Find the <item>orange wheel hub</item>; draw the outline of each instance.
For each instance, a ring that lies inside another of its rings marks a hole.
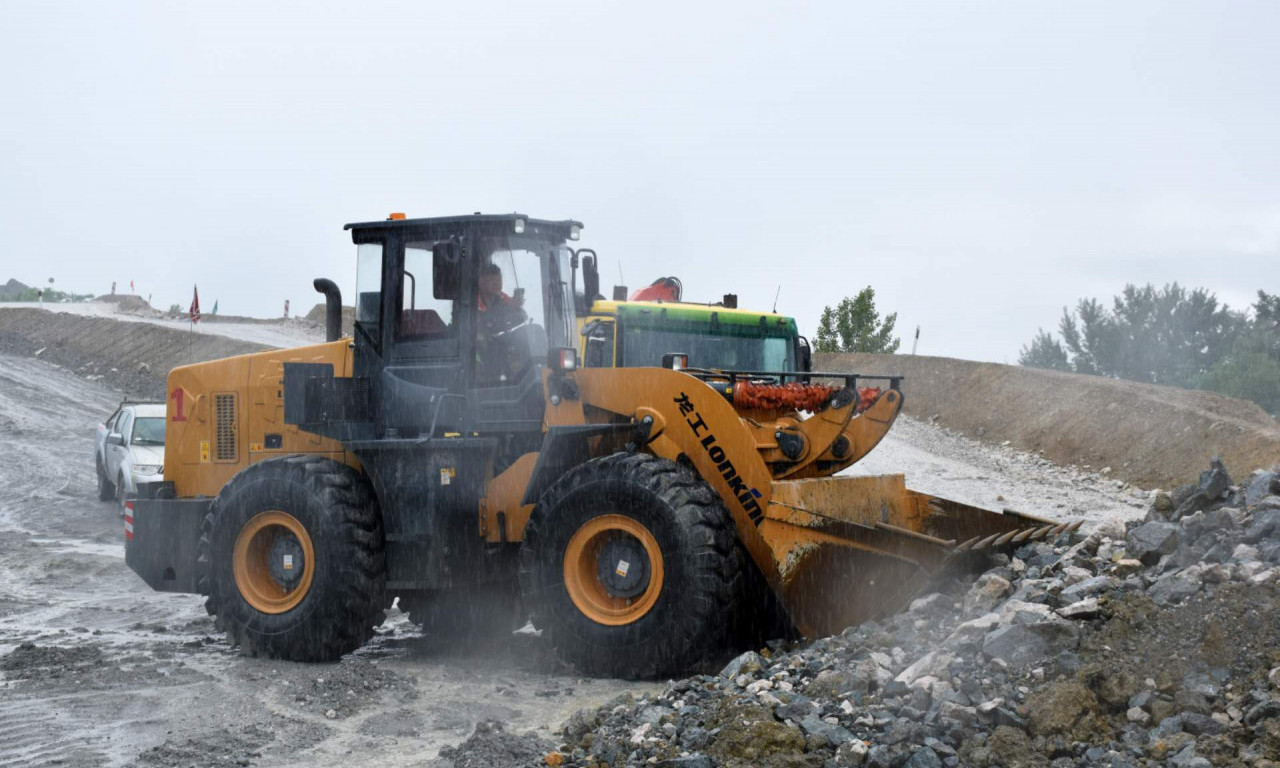
[[[251,518],[240,531],[233,550],[233,575],[240,594],[257,611],[270,614],[284,613],[296,607],[309,592],[315,570],[315,554],[311,539],[304,526],[293,516],[278,510],[267,510]]]
[[[623,626],[637,621],[652,609],[661,594],[665,575],[662,553],[656,539],[644,525],[635,519],[621,515],[607,514],[588,520],[572,536],[565,550],[563,562],[564,580],[567,592],[578,610],[595,622],[609,626]]]

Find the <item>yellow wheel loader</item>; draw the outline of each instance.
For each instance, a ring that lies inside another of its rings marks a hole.
[[[339,339],[340,295],[331,281],[316,280],[327,301],[329,342],[175,368],[168,377],[167,457],[163,482],[142,486],[126,526],[126,560],[157,590],[202,593],[230,639],[247,653],[307,661],[333,660],[365,643],[395,597],[429,636],[472,637],[511,630],[528,616],[566,661],[587,674],[644,677],[671,675],[743,641],[743,631],[775,606],[799,633],[817,636],[898,606],[943,569],[990,548],[1064,533],[1071,526],[1011,512],[988,511],[910,491],[901,476],[835,477],[878,444],[902,408],[901,379],[789,370],[714,370],[692,367],[682,349],[663,354],[662,367],[628,368],[580,366],[578,319],[599,285],[593,262],[572,248],[582,224],[513,215],[381,220],[347,226],[358,249],[354,337]]]

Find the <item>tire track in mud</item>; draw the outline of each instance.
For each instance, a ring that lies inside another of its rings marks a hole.
[[[39,696],[7,696],[0,700],[0,768],[24,766],[64,766],[68,764],[106,764],[110,759],[105,748],[110,742],[109,736],[97,732],[90,725],[58,708],[58,700]]]

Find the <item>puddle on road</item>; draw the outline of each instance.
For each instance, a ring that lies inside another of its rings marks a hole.
[[[120,560],[124,559],[124,542],[114,543],[93,542],[81,539],[50,539],[33,537],[28,541],[37,544],[54,548],[50,551],[56,554],[82,554],[100,556]]]

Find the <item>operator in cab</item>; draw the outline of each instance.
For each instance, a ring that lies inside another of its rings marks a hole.
[[[515,357],[527,352],[510,343],[504,337],[508,331],[526,322],[528,317],[523,308],[523,288],[516,288],[514,298],[503,291],[503,276],[499,265],[487,262],[480,269],[477,285],[476,309],[477,325],[477,370],[481,379],[504,382],[519,366],[521,361]]]

